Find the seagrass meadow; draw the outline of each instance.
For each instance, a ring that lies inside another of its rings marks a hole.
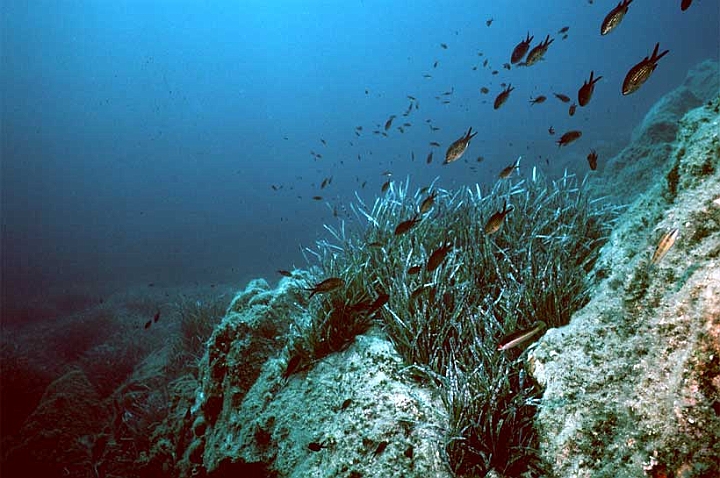
[[[318,278],[334,276],[344,278],[346,287],[310,302],[310,323],[299,331],[293,350],[307,366],[331,352],[340,351],[374,324],[383,329],[402,358],[410,374],[435,386],[449,414],[449,426],[439,447],[448,465],[459,476],[483,476],[492,469],[511,476],[542,468],[536,456],[537,439],[532,426],[540,391],[525,371],[520,349],[498,350],[502,337],[513,331],[532,328],[541,319],[551,328],[566,325],[572,314],[588,300],[588,275],[619,211],[606,200],[589,198],[585,182],[567,174],[557,180],[549,180],[533,170],[528,177],[501,179],[489,191],[473,188],[450,191],[431,187],[411,193],[408,181],[393,184],[371,207],[361,203],[352,206],[362,227],[326,227],[330,236],[311,251],[318,264]],[[390,300],[372,320],[352,306],[386,293]],[[497,234],[487,234],[484,229],[491,216],[508,203],[514,207]],[[448,249],[447,257],[433,270],[428,266],[431,255],[440,248]],[[415,217],[417,224],[407,232],[397,235],[393,232],[401,221]],[[434,196],[434,206],[422,216],[418,210],[428,195]]]

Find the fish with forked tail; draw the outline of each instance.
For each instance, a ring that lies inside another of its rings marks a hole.
[[[464,153],[466,151],[471,139],[478,133],[476,132],[472,133],[472,127],[470,127],[465,135],[453,142],[448,148],[446,152],[444,164],[448,164],[453,162],[459,159]]]
[[[668,49],[658,55],[659,43],[656,43],[655,47],[650,57],[646,56],[642,61],[632,67],[628,72],[623,82],[622,89],[622,94],[627,95],[636,91],[650,76],[657,66],[657,62],[670,51]]]
[[[618,26],[624,17],[628,10],[628,7],[633,0],[621,0],[619,4],[609,12],[602,22],[600,30],[601,35],[605,35],[607,34]]]

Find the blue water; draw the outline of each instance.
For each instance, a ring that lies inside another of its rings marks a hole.
[[[347,1],[103,2],[2,1],[2,303],[6,304],[62,287],[151,283],[237,282],[306,264],[299,250],[323,236],[322,223],[334,223],[333,207],[341,218],[356,192],[370,204],[380,192],[384,170],[421,188],[438,176],[441,187],[492,183],[501,169],[523,154],[522,170],[537,165],[552,174],[569,165],[578,175],[587,172],[585,157],[592,147],[617,152],[650,107],[664,94],[681,83],[688,69],[706,58],[719,58],[720,22],[717,1],[696,0],[689,10],[681,13],[678,0],[636,0],[618,29],[601,38],[598,26],[615,1],[430,2]],[[621,97],[620,86],[628,69],[651,52],[656,42],[670,51],[644,86],[631,96]],[[540,65],[503,69],[513,48],[529,32],[535,36],[534,45],[548,34],[555,39]],[[602,77],[589,104],[571,118],[552,92],[575,96],[592,69]],[[479,132],[461,161],[442,167],[445,148],[471,126]],[[584,137],[561,151],[554,142],[567,129],[581,129]],[[495,112],[491,103],[505,81],[516,87],[505,105]],[[390,115],[397,115],[387,137],[376,135]],[[420,107],[404,118],[409,94],[417,98]],[[531,96],[548,95],[546,103],[530,107]],[[433,148],[435,161],[427,166],[424,159]],[[570,26],[566,41],[557,31]],[[331,176],[331,184],[321,191],[320,183]],[[410,122],[403,134],[395,127]],[[427,119],[440,130],[431,132]]]

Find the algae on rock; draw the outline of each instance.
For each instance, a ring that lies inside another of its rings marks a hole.
[[[668,186],[663,175],[657,173],[654,185],[630,206],[604,248],[597,266],[609,274],[594,291],[592,301],[574,316],[569,326],[549,331],[532,352],[527,362],[545,390],[536,423],[541,433],[542,453],[558,477],[720,476],[720,230],[720,117],[718,113],[719,97],[689,113],[681,120],[671,167],[677,176],[671,202],[662,198]],[[660,263],[650,268],[649,261],[660,233],[677,226],[681,231],[676,243]]]

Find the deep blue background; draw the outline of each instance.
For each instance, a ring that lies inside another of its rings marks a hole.
[[[325,235],[321,224],[335,224],[331,209],[349,205],[356,189],[364,200],[372,204],[388,171],[420,188],[439,175],[441,187],[493,182],[499,170],[522,153],[524,170],[536,164],[553,174],[565,167],[585,175],[588,149],[618,150],[653,103],[683,80],[687,70],[705,58],[718,58],[719,26],[717,1],[699,0],[686,12],[679,11],[680,0],[636,0],[619,28],[604,38],[599,35],[599,23],[616,2],[568,0],[538,1],[291,1],[164,2],[160,1],[2,1],[2,303],[74,287],[153,283],[237,282],[306,264],[299,250]],[[627,70],[650,52],[657,41],[670,50],[648,82],[635,94],[622,98],[619,88]],[[512,48],[530,31],[537,41],[549,34],[555,39],[540,65],[505,70]],[[603,77],[590,104],[571,118],[552,92],[563,92],[573,97],[592,69]],[[471,125],[479,132],[462,161],[441,167],[444,149]],[[560,151],[553,142],[567,129],[582,129],[582,139]],[[491,108],[503,81],[517,87],[500,111]],[[398,116],[387,138],[374,134],[392,113]],[[402,115],[409,103],[405,95],[417,96],[420,106],[406,119]],[[431,140],[441,143],[430,166],[424,164]],[[530,107],[528,99],[541,93],[550,97],[546,103]],[[444,106],[434,97],[452,88],[451,103]],[[567,41],[556,33],[562,26],[570,26]],[[403,135],[395,127],[407,120],[412,124]],[[330,175],[333,183],[320,192],[320,182]],[[442,129],[432,134],[426,119]],[[364,127],[360,138],[354,134],[356,125]],[[551,124],[559,135],[547,135]]]

